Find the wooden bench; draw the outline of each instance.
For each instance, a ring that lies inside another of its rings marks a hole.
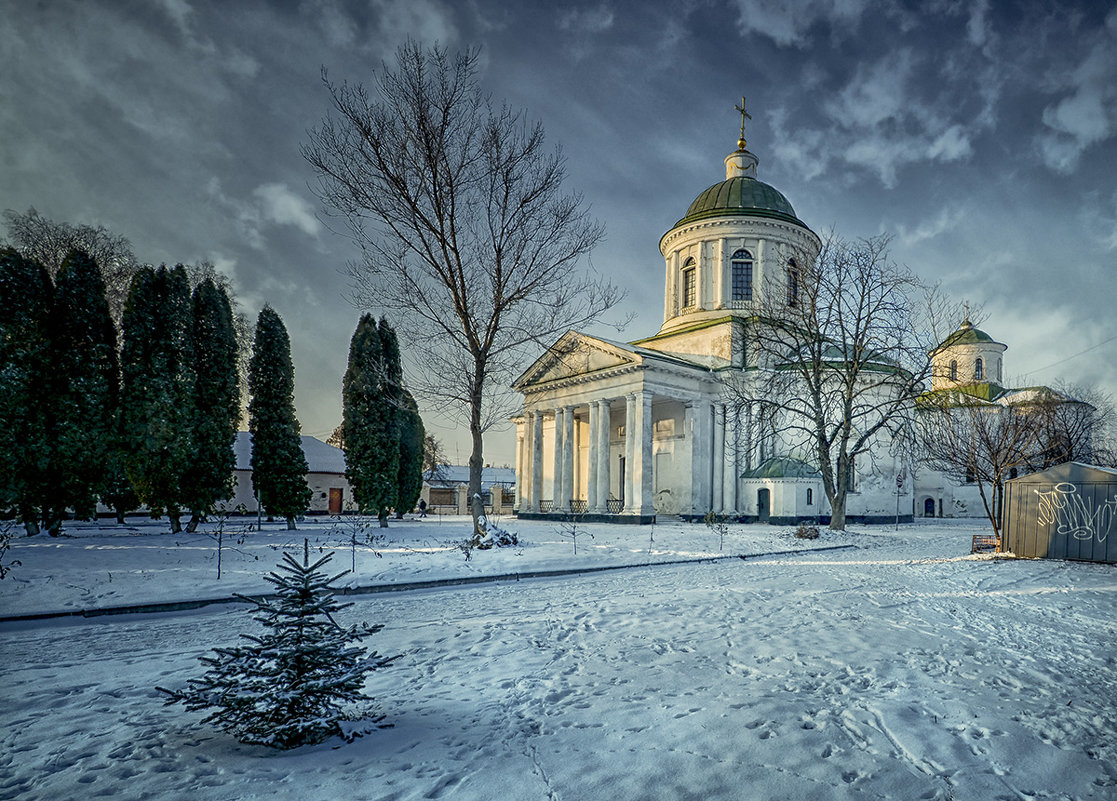
[[[973,536],[972,540],[971,553],[996,553],[1000,551],[1000,541],[997,536],[988,534],[979,534]]]

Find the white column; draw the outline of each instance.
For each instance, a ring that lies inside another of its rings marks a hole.
[[[574,495],[574,432],[575,428],[574,407],[568,406],[563,408],[563,437],[562,460],[561,489],[562,489],[560,510],[569,511],[570,507],[570,501]]]
[[[552,482],[551,489],[552,501],[551,512],[559,511],[562,507],[561,493],[563,444],[562,440],[563,426],[563,408],[555,408],[554,413],[554,441],[552,472]]]
[[[529,477],[525,474],[527,469],[525,465],[525,420],[517,420],[516,425],[516,464],[515,507],[516,511],[523,510],[524,492]]]
[[[633,476],[636,459],[636,446],[637,440],[636,417],[637,393],[626,395],[625,442],[624,503],[626,512],[630,510],[636,502],[634,498],[634,487]]]
[[[738,465],[739,422],[738,417],[738,409],[732,404],[727,404],[725,408],[726,417],[725,424],[725,432],[723,492],[722,514],[733,515],[737,510],[737,481],[740,471]]]
[[[713,406],[713,429],[711,446],[712,464],[712,509],[719,512],[722,507],[724,463],[722,456],[724,452],[726,429],[726,420],[725,416],[726,404],[717,402]]]
[[[608,399],[603,399],[596,402],[599,407],[598,437],[595,448],[595,457],[597,464],[597,511],[604,513],[608,511],[608,501],[611,487],[610,478],[611,463],[610,455],[611,419],[610,403]]]
[[[710,510],[711,446],[711,423],[712,411],[710,401],[699,399],[691,402],[687,408],[690,422],[687,432],[691,439],[691,479],[692,493],[691,514],[702,517]]]
[[[539,512],[543,494],[543,416],[541,411],[537,410],[531,413],[531,460],[530,511]]]
[[[587,511],[596,513],[598,505],[597,483],[598,469],[598,447],[600,419],[600,409],[598,401],[594,400],[589,402],[588,423],[587,474],[586,488],[587,492]]]
[[[632,476],[633,499],[630,505],[631,513],[642,515],[654,514],[653,492],[652,405],[652,394],[646,391],[642,391],[633,395],[636,417],[635,431],[631,432],[633,436],[634,463],[631,470]]]

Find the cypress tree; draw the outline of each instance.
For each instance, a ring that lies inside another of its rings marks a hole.
[[[56,278],[54,309],[50,324],[53,378],[50,399],[53,420],[52,433],[53,439],[50,499],[44,499],[44,520],[48,519],[52,534],[57,532],[68,507],[79,520],[95,517],[97,496],[106,488],[106,467],[113,449],[120,380],[116,336],[100,268],[86,252],[73,249],[66,258]]]
[[[301,446],[300,427],[295,415],[293,395],[294,379],[289,337],[280,317],[270,306],[265,306],[258,316],[252,355],[249,367],[249,428],[252,435],[252,455],[253,485],[258,501],[268,514],[286,517],[289,529],[295,529],[295,517],[306,512],[312,492],[306,481],[308,466]]]
[[[398,480],[398,500],[396,510],[396,517],[400,519],[405,512],[414,509],[422,490],[423,476],[423,454],[425,438],[425,429],[415,401],[411,393],[404,389],[400,421],[400,454]]]
[[[0,511],[14,512],[24,524],[29,535],[37,533],[42,489],[47,480],[50,454],[49,420],[43,399],[50,358],[50,343],[47,325],[52,305],[53,286],[43,265],[25,258],[12,248],[0,249]]]
[[[192,304],[195,388],[193,410],[193,456],[183,476],[183,500],[193,514],[187,530],[194,531],[200,521],[217,503],[232,497],[235,460],[233,446],[240,417],[240,392],[238,368],[238,349],[231,304],[225,291],[207,277],[194,290]]]
[[[125,308],[123,320],[121,427],[126,452],[125,468],[139,499],[148,506],[154,518],[167,512],[174,532],[181,531],[180,514],[184,502],[182,476],[192,456],[192,433],[194,382],[190,291],[185,269],[180,265],[170,270],[162,265],[157,271],[145,267],[135,275]]]
[[[343,448],[347,465],[346,476],[360,511],[377,513],[381,527],[386,527],[388,510],[397,505],[399,464],[398,411],[389,388],[389,370],[385,363],[385,325],[379,328],[371,315],[366,314],[361,317],[351,341],[348,366],[343,380]]]

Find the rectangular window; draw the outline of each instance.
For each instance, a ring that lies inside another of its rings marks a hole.
[[[806,505],[813,505],[813,488],[807,488]]]
[[[692,268],[684,271],[683,276],[683,307],[688,308],[696,305],[696,270]]]
[[[745,301],[752,300],[753,266],[751,262],[735,261],[732,265],[732,301]]]

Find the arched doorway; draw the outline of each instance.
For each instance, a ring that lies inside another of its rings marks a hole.
[[[760,522],[768,522],[770,518],[770,490],[766,488],[758,490],[757,498],[758,514],[758,518]]]
[[[924,517],[935,517],[935,502],[933,498],[927,498],[924,503]]]

